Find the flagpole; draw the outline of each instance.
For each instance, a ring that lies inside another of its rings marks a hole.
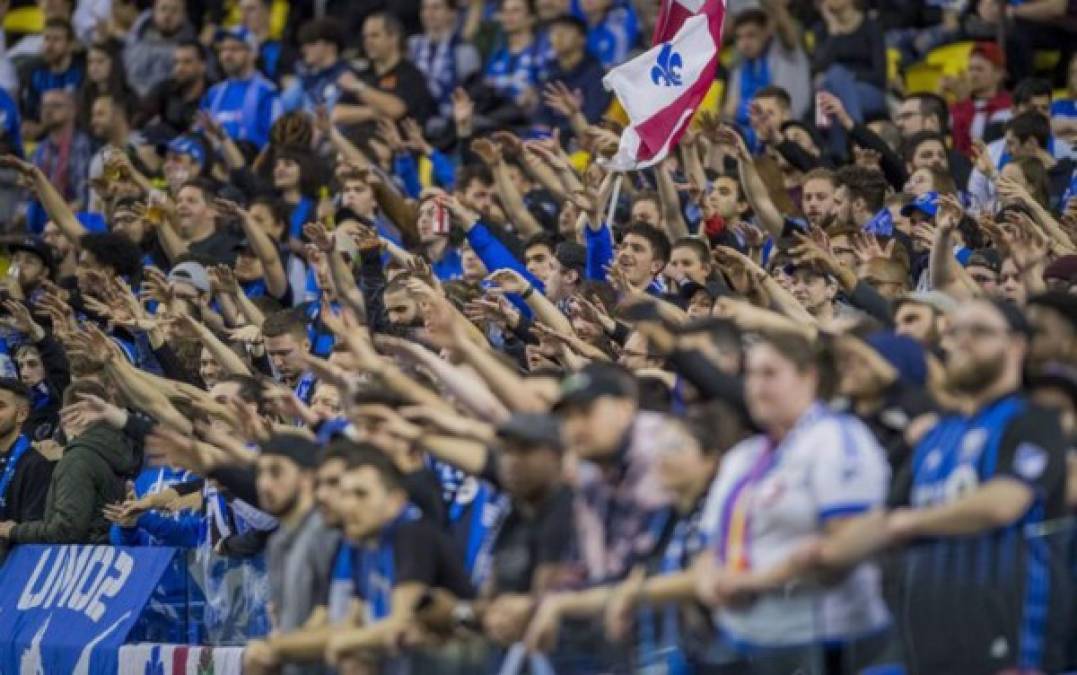
[[[612,230],[614,223],[614,217],[621,190],[624,173],[617,173],[614,184],[611,197],[609,204],[606,222],[608,227]]]

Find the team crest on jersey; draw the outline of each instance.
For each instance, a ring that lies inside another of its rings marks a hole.
[[[465,505],[471,503],[477,495],[479,490],[479,483],[475,478],[468,476],[461,484],[456,493],[454,501],[458,504]]]
[[[969,461],[979,456],[988,438],[988,430],[981,428],[976,428],[968,431],[964,436],[961,443],[960,458],[963,461]]]
[[[925,457],[923,467],[925,471],[932,472],[936,470],[940,465],[942,461],[942,453],[940,448],[935,448],[930,450]]]
[[[979,477],[975,468],[969,465],[960,465],[949,476],[945,482],[943,498],[946,503],[951,503],[973,491],[979,484]]]
[[[1014,469],[1016,473],[1027,480],[1035,480],[1042,476],[1048,462],[1047,452],[1039,446],[1028,442],[1020,444],[1016,449],[1014,461]]]

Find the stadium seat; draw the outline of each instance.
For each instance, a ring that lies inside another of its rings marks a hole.
[[[922,62],[914,64],[906,69],[906,92],[910,94],[919,93],[939,93],[943,71],[941,67]]]
[[[1041,50],[1035,52],[1033,62],[1034,70],[1038,72],[1051,72],[1056,68],[1062,56],[1061,51],[1057,50]]]
[[[900,78],[901,54],[900,50],[896,48],[887,48],[887,82],[895,82]]]
[[[6,33],[23,35],[40,33],[44,25],[44,17],[38,6],[34,5],[11,9],[3,19],[3,28]]]
[[[967,70],[970,56],[976,43],[970,41],[951,44],[936,48],[927,54],[924,63],[940,69],[942,75],[953,76],[960,74]]]

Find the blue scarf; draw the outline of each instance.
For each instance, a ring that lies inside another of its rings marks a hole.
[[[24,435],[20,435],[16,442],[9,452],[8,460],[0,477],[0,509],[6,508],[7,502],[7,492],[14,475],[18,463],[21,458],[32,446],[29,438]]]

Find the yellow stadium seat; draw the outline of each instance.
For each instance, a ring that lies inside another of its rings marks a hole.
[[[910,94],[919,93],[939,93],[943,70],[939,67],[924,63],[918,63],[907,68],[905,76],[906,92]]]
[[[288,0],[273,0],[270,10],[270,26],[269,37],[272,39],[280,39],[287,23],[290,8]],[[223,25],[227,27],[232,27],[241,24],[241,16],[238,2],[231,2],[227,7],[227,12],[224,20]]]
[[[899,79],[900,75],[901,57],[901,53],[899,49],[893,48],[887,48],[887,78],[888,82],[893,82]]]
[[[32,5],[10,10],[3,19],[3,27],[5,32],[19,34],[34,34],[39,33],[43,30],[44,18],[42,13],[37,5]]]
[[[925,60],[927,64],[940,69],[942,74],[948,76],[955,76],[967,70],[970,56],[975,45],[975,42],[960,42],[939,47],[928,53]]]
[[[702,112],[706,111],[720,116],[725,84],[724,80],[716,79],[712,84],[700,105],[697,109],[695,116],[697,117]]]
[[[1048,51],[1036,51],[1034,54],[1034,69],[1039,72],[1048,71],[1052,71],[1057,67],[1062,55],[1059,50],[1052,50]]]
[[[719,56],[719,60],[722,66],[728,69],[731,68],[736,57],[736,50],[731,46],[721,50]]]

